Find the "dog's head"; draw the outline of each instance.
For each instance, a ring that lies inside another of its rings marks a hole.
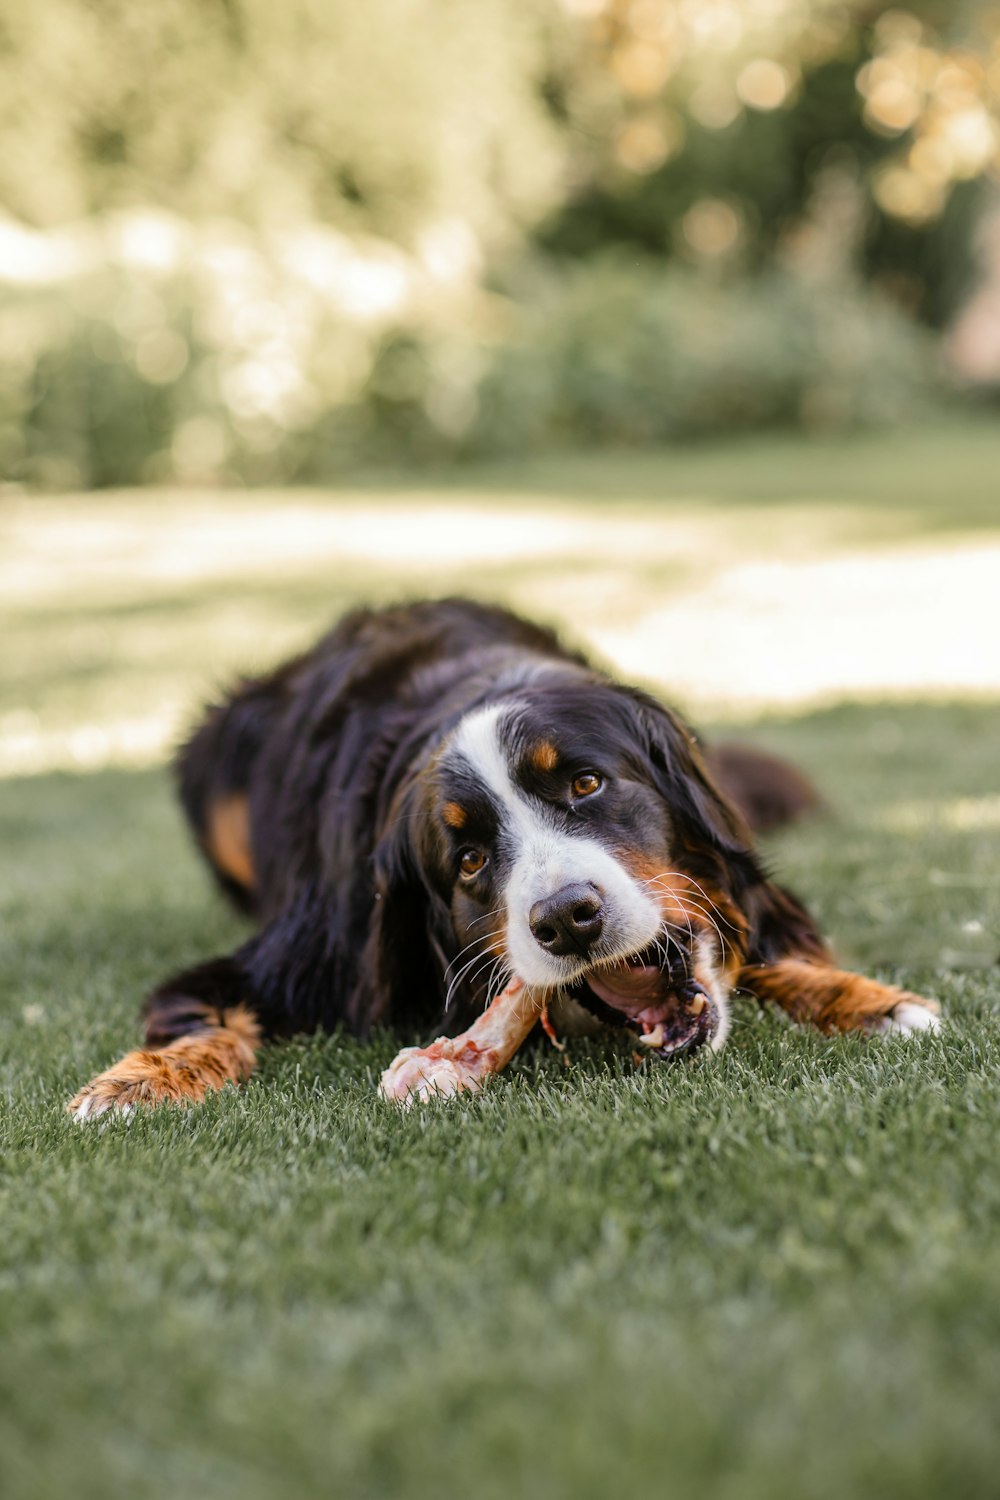
[[[746,927],[738,898],[756,868],[743,821],[711,783],[690,734],[666,709],[644,695],[587,674],[554,675],[466,713],[452,729],[410,787],[409,806],[394,835],[408,839],[407,863],[430,898],[433,942],[447,974],[446,1010],[459,1002],[480,1006],[515,974],[533,988],[568,994],[609,1020],[628,1025],[665,1056],[706,1043],[721,1045],[727,1026],[726,997],[744,952]]]

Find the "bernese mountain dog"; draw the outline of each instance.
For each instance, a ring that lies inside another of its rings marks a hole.
[[[754,848],[750,824],[765,826],[808,805],[810,785],[789,768],[746,749],[704,753],[680,719],[650,694],[610,679],[544,629],[500,608],[449,599],[349,614],[311,650],[263,677],[243,681],[225,702],[210,708],[176,762],[181,800],[209,867],[227,895],[256,921],[256,933],[236,951],[185,970],[152,992],[145,1006],[145,1045],[83,1087],[67,1107],[79,1121],[158,1102],[200,1100],[208,1090],[248,1078],[262,1042],[323,1027],[364,1035],[382,1024],[439,1040],[404,1049],[382,1077],[383,1094],[403,1101],[475,1087],[507,1061],[539,1020],[550,1032],[556,1007],[631,1031],[649,1058],[672,1059],[726,1041],[731,993],[741,990],[827,1032],[936,1028],[936,1003],[839,969],[804,905],[770,878]]]

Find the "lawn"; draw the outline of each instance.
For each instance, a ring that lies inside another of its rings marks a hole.
[[[771,839],[767,853],[851,962],[941,999],[948,1025],[939,1037],[877,1042],[810,1035],[741,1001],[727,1051],[672,1068],[635,1069],[627,1044],[571,1042],[568,1058],[535,1044],[479,1097],[401,1112],[375,1098],[376,1077],[400,1040],[305,1039],[266,1054],[256,1079],[201,1106],[81,1130],[61,1113],[75,1086],[135,1041],[141,993],[172,967],[237,943],[245,930],[210,890],[173,809],[163,756],[198,697],[239,665],[270,661],[354,599],[457,587],[530,605],[612,656],[678,600],[693,609],[748,559],[778,559],[789,575],[838,557],[945,569],[1000,543],[1000,435],[960,428],[838,446],[775,441],[674,457],[576,459],[408,485],[395,478],[348,495],[1,497],[0,828],[0,1489],[6,1499],[141,1497],[525,1496],[922,1497],[997,1493],[1000,1407],[1000,861],[1000,694],[989,676],[998,636],[966,642],[987,664],[956,697],[931,672],[926,692],[913,689],[913,639],[850,690],[846,665],[821,699],[762,698],[721,651],[698,709],[710,724],[793,756],[823,787],[829,815]],[[940,632],[984,600],[921,600]],[[811,622],[817,666],[847,620]],[[666,683],[678,641],[643,674]]]

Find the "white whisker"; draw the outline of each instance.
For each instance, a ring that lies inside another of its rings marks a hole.
[[[479,965],[491,962],[496,956],[493,950],[487,949],[485,953],[481,951],[475,954],[453,977],[447,988],[444,1005],[445,1011],[449,1008],[453,994],[466,976],[472,971],[477,970]],[[474,982],[475,973],[470,980],[470,984]]]
[[[447,981],[449,973],[464,955],[471,949],[502,935],[503,929],[499,928],[489,933],[479,935],[464,946],[448,964],[443,977]]]

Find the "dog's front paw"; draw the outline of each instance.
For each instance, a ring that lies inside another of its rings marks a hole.
[[[911,1035],[918,1032],[939,1032],[942,1024],[934,1002],[925,1001],[917,997],[908,996],[897,1002],[891,1011],[876,1020],[871,1029],[874,1035]]]
[[[227,1024],[184,1036],[158,1050],[135,1050],[85,1085],[65,1108],[79,1122],[92,1120],[110,1112],[128,1114],[134,1107],[151,1107],[165,1103],[182,1104],[202,1101],[208,1092],[245,1081],[252,1071],[259,1035],[258,1022],[238,1008],[227,1013]]]
[[[407,1105],[434,1095],[446,1096],[479,1089],[485,1077],[506,1065],[533,1027],[545,1005],[545,992],[527,993],[523,980],[514,977],[466,1032],[455,1038],[440,1037],[426,1048],[412,1047],[403,1049],[381,1076],[380,1089],[381,1096]]]
[[[383,1097],[408,1105],[418,1100],[425,1100],[432,1095],[449,1096],[464,1091],[478,1089],[481,1085],[481,1073],[451,1053],[453,1042],[443,1038],[426,1048],[413,1047],[403,1048],[381,1076],[380,1091]]]
[[[68,1113],[79,1122],[91,1121],[109,1113],[128,1114],[136,1107],[150,1107],[162,1102],[179,1100],[182,1096],[169,1067],[156,1052],[137,1051],[129,1054],[113,1067],[100,1074],[82,1087],[66,1107]]]

